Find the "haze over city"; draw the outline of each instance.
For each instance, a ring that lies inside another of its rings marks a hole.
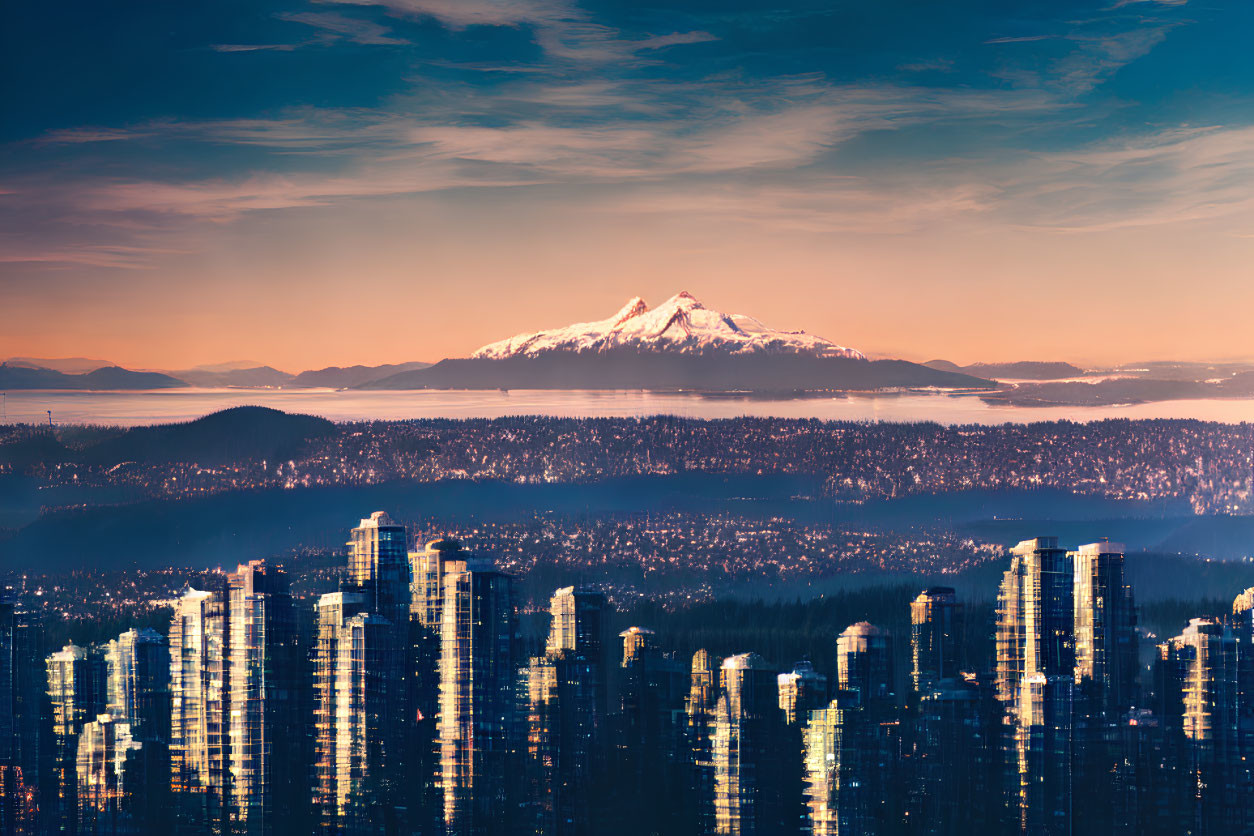
[[[1254,306],[1249,268],[1254,252],[1251,4],[1171,1],[989,3],[630,3],[553,0],[393,0],[309,3],[290,0],[247,4],[30,5],[13,11],[4,29],[3,70],[9,81],[0,170],[0,356],[101,357],[130,368],[175,368],[245,358],[289,370],[457,357],[512,334],[604,317],[637,294],[656,304],[685,288],[719,310],[750,314],[776,328],[801,329],[873,355],[966,362],[1027,359],[1109,364],[1142,360],[1249,360],[1248,313]]]

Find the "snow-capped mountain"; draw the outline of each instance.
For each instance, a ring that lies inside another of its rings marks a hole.
[[[600,354],[622,350],[655,353],[746,355],[773,354],[866,360],[861,352],[804,332],[773,330],[750,316],[722,313],[709,309],[687,292],[681,292],[653,310],[642,299],[636,296],[611,318],[517,336],[483,346],[472,355],[472,359],[504,359],[516,357],[535,357],[555,353]]]

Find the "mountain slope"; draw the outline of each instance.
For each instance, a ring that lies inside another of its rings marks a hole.
[[[47,369],[68,374],[83,374],[104,367],[117,365],[108,361],[81,357],[57,358],[45,358],[11,357],[4,361],[7,366],[40,369]]]
[[[601,353],[550,353],[535,357],[517,356],[500,359],[455,359],[442,361],[427,369],[403,373],[362,385],[369,389],[627,389],[782,392],[828,390],[863,391],[893,388],[993,389],[994,383],[967,375],[943,372],[900,360],[867,361],[848,358],[773,354],[724,355],[704,354],[669,354],[620,350]]]
[[[219,368],[212,369],[198,368],[168,372],[169,374],[192,385],[204,387],[278,387],[293,380],[293,375],[267,366],[227,369]]]
[[[307,415],[293,414],[259,406],[241,406],[220,411],[189,422],[131,428],[122,433],[82,450],[76,458],[84,463],[106,465],[128,462],[156,463],[178,461],[208,465],[229,464],[243,460],[282,461],[297,456],[310,440],[326,436],[334,432],[334,424],[326,419]]]
[[[429,368],[409,371],[358,385],[370,389],[627,389],[786,392],[809,391],[865,391],[901,388],[993,389],[997,384],[970,375],[941,371],[898,360],[868,361],[861,352],[800,331],[777,331],[748,316],[724,314],[708,309],[688,293],[680,293],[653,310],[636,297],[611,318],[512,337],[480,348],[468,359],[446,359]]]
[[[1069,363],[1057,361],[1024,361],[997,363],[977,363],[964,366],[960,366],[949,361],[937,359],[928,361],[923,364],[931,368],[944,371],[959,372],[990,379],[1041,380],[1056,380],[1084,376],[1085,370]]]
[[[317,370],[306,370],[297,375],[286,385],[293,388],[349,388],[404,372],[427,368],[433,364],[415,361],[406,363],[374,366],[329,367]]]
[[[0,390],[39,389],[70,390],[147,390],[185,387],[187,383],[164,374],[153,372],[137,372],[114,366],[100,368],[86,374],[68,374],[48,369],[0,365]]]
[[[513,357],[537,357],[551,352],[602,353],[625,350],[643,352],[751,354],[770,353],[865,359],[860,352],[800,331],[781,331],[769,328],[754,318],[738,314],[724,314],[708,309],[687,292],[681,292],[652,311],[640,297],[633,298],[613,316],[604,320],[575,324],[561,328],[520,335],[484,346],[472,354],[472,359],[505,359]]]

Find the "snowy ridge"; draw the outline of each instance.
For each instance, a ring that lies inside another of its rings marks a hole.
[[[471,357],[479,359],[501,359],[518,356],[533,357],[553,352],[598,353],[624,349],[647,352],[695,354],[796,354],[809,356],[866,359],[861,352],[800,331],[782,331],[771,329],[752,317],[709,310],[687,292],[681,292],[652,311],[642,298],[635,297],[613,316],[604,320],[574,324],[566,327],[517,336],[481,347]]]

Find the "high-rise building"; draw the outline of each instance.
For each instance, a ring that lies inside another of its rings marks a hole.
[[[810,711],[823,708],[829,702],[827,678],[815,670],[813,664],[808,661],[802,661],[795,664],[792,671],[778,675],[777,682],[780,709],[783,713],[786,722],[791,725],[805,722]]]
[[[528,668],[526,745],[527,805],[534,812],[535,832],[544,834],[593,833],[591,787],[599,766],[598,754],[604,741],[606,717],[605,614],[607,603],[603,593],[567,587],[556,591],[550,602],[551,624],[544,657],[531,658]]]
[[[313,707],[314,729],[314,803],[318,827],[323,832],[335,833],[341,831],[346,805],[340,800],[347,798],[352,781],[351,756],[339,751],[347,730],[352,728],[353,718],[345,718],[340,712],[351,714],[353,693],[350,686],[347,704],[341,705],[339,666],[341,659],[341,644],[346,641],[345,623],[354,616],[367,611],[369,603],[365,593],[341,591],[322,595],[317,602],[313,678],[314,692]]]
[[[557,590],[550,599],[551,624],[546,644],[546,652],[551,655],[568,650],[575,651],[600,661],[604,659],[605,631],[604,611],[607,606],[605,596],[602,592],[565,587]]]
[[[351,531],[348,573],[348,583],[355,590],[363,592],[370,598],[370,611],[385,618],[399,629],[408,623],[410,607],[410,567],[407,549],[407,533],[405,527],[394,523],[386,512],[376,511],[368,518],[362,519],[359,526]]]
[[[106,711],[116,723],[128,723],[128,733],[138,740],[168,741],[170,726],[170,654],[166,638],[150,628],[127,630],[106,645],[104,656],[107,685]]]
[[[1070,556],[1057,546],[1056,538],[1041,538],[1020,542],[1011,552],[1012,562],[1002,579],[997,612],[997,696],[1007,708],[1006,745],[1012,767],[1008,780],[1011,804],[1022,832],[1034,834],[1070,834],[1072,817],[1072,772],[1073,694],[1075,686],[1075,643],[1074,578]]]
[[[868,622],[860,622],[849,626],[837,638],[837,685],[839,689],[858,692],[863,705],[869,709],[890,709],[895,702],[895,696],[891,636]]]
[[[224,586],[213,590],[188,590],[176,604],[170,630],[171,732],[170,736],[171,788],[175,796],[176,812],[190,826],[217,832],[225,831],[226,794],[228,783],[228,705],[230,697],[228,659],[230,632],[228,628],[228,599]]]
[[[866,746],[869,733],[866,715],[855,692],[841,691],[826,707],[810,711],[802,730],[803,738],[802,755],[804,767],[805,831],[813,836],[862,836],[876,832],[873,800],[869,797],[872,787],[867,771]]]
[[[959,650],[961,639],[961,610],[953,587],[937,587],[926,588],[910,604],[911,623],[912,679],[914,690],[918,693],[926,693],[940,680],[957,677],[959,669]]]
[[[465,569],[445,576],[439,699],[440,785],[443,792],[444,830],[450,836],[482,836],[503,832],[511,814],[508,791],[516,744],[513,578],[482,563],[469,560]]]
[[[314,676],[315,778],[315,805],[321,832],[351,834],[392,833],[404,826],[405,775],[402,771],[405,727],[398,713],[403,707],[404,672],[393,626],[383,618],[367,611],[371,601],[362,593],[340,592],[323,595],[318,602]]]
[[[1014,738],[1019,776],[1019,818],[1022,831],[1028,834],[1070,834],[1072,830],[1073,702],[1075,689],[1073,679],[1032,672],[1021,680],[1014,729]]]
[[[416,829],[430,831],[439,827],[442,820],[442,804],[439,783],[439,752],[437,720],[439,709],[439,668],[445,577],[464,571],[469,554],[459,541],[446,537],[429,541],[423,549],[409,553],[410,575],[410,633],[411,657],[409,661],[408,712],[410,729],[407,735],[406,764],[409,808],[422,820],[413,822]]]
[[[1074,574],[1075,648],[1075,679],[1084,700],[1084,709],[1091,722],[1107,725],[1116,724],[1120,717],[1135,705],[1135,689],[1138,660],[1135,605],[1131,587],[1124,575],[1124,546],[1104,541],[1082,546],[1071,554]]]
[[[689,692],[685,701],[686,735],[691,790],[696,800],[696,823],[699,834],[709,834],[715,831],[714,785],[714,770],[712,740],[715,713],[721,690],[719,671],[714,659],[706,649],[700,649],[694,653],[691,665]]]
[[[42,784],[56,792],[49,757],[51,753],[49,721],[50,717],[44,665],[45,653],[42,622],[19,596],[7,593],[0,595],[0,835],[35,833],[40,803],[39,793]]]
[[[1190,832],[1206,833],[1247,832],[1251,825],[1250,814],[1238,791],[1241,762],[1239,739],[1238,674],[1237,642],[1229,626],[1215,618],[1193,618],[1182,633],[1160,646],[1160,688],[1177,715],[1163,718],[1181,732],[1185,743],[1184,764],[1193,800],[1192,811],[1185,811]]]
[[[1001,815],[999,790],[1002,772],[999,755],[1001,718],[992,690],[991,679],[972,674],[957,678],[940,679],[920,694],[909,767],[911,780],[908,820],[914,824],[913,831],[934,836],[958,836],[962,834],[996,832]]]
[[[686,824],[695,811],[684,806],[695,799],[679,790],[689,776],[690,746],[683,707],[690,688],[689,667],[670,653],[662,651],[652,629],[634,626],[620,633],[623,645],[618,681],[617,717],[614,744],[617,751],[612,764],[614,783],[624,806],[610,816],[621,818],[630,815],[642,831],[653,831],[673,825],[681,818]]]
[[[429,542],[422,551],[415,551],[408,554],[411,577],[411,618],[438,636],[441,627],[444,596],[444,580],[447,575],[464,571],[470,555],[458,540],[451,538],[440,538]]]
[[[645,655],[658,649],[656,636],[653,630],[636,626],[632,626],[618,635],[623,641],[621,667],[625,669],[630,667]]]
[[[304,696],[308,685],[303,674],[304,652],[299,642],[296,616],[285,572],[260,560],[243,565],[228,577],[229,615],[228,685],[229,689],[228,760],[230,775],[228,786],[228,815],[235,833],[270,833],[281,827],[294,830],[302,825],[308,790],[305,738]]]
[[[790,763],[797,762],[796,753],[781,744],[787,737],[778,698],[776,675],[757,654],[747,653],[725,658],[721,670],[722,693],[716,705],[712,745],[714,772],[715,833],[731,836],[759,836],[796,832],[800,800],[800,786],[795,787],[797,798],[792,797]]]
[[[1105,541],[1084,545],[1070,553],[1074,574],[1075,642],[1075,670],[1073,807],[1091,832],[1110,832],[1118,826],[1116,806],[1108,802],[1120,795],[1121,769],[1126,770],[1128,759],[1123,749],[1127,737],[1122,727],[1125,718],[1136,705],[1138,657],[1135,606],[1131,587],[1125,579],[1123,545]]]
[[[108,836],[157,832],[158,823],[146,821],[141,813],[147,784],[141,753],[145,745],[132,736],[130,723],[116,720],[109,713],[101,713],[91,722],[84,725],[78,738],[76,749],[77,775],[77,825],[80,832]]]
[[[104,664],[98,654],[70,643],[46,659],[48,695],[52,710],[52,729],[55,746],[54,769],[56,777],[57,799],[53,808],[42,811],[46,817],[55,817],[58,822],[57,829],[63,832],[73,832],[76,813],[77,778],[76,773],[78,735],[83,726],[104,709]]]

